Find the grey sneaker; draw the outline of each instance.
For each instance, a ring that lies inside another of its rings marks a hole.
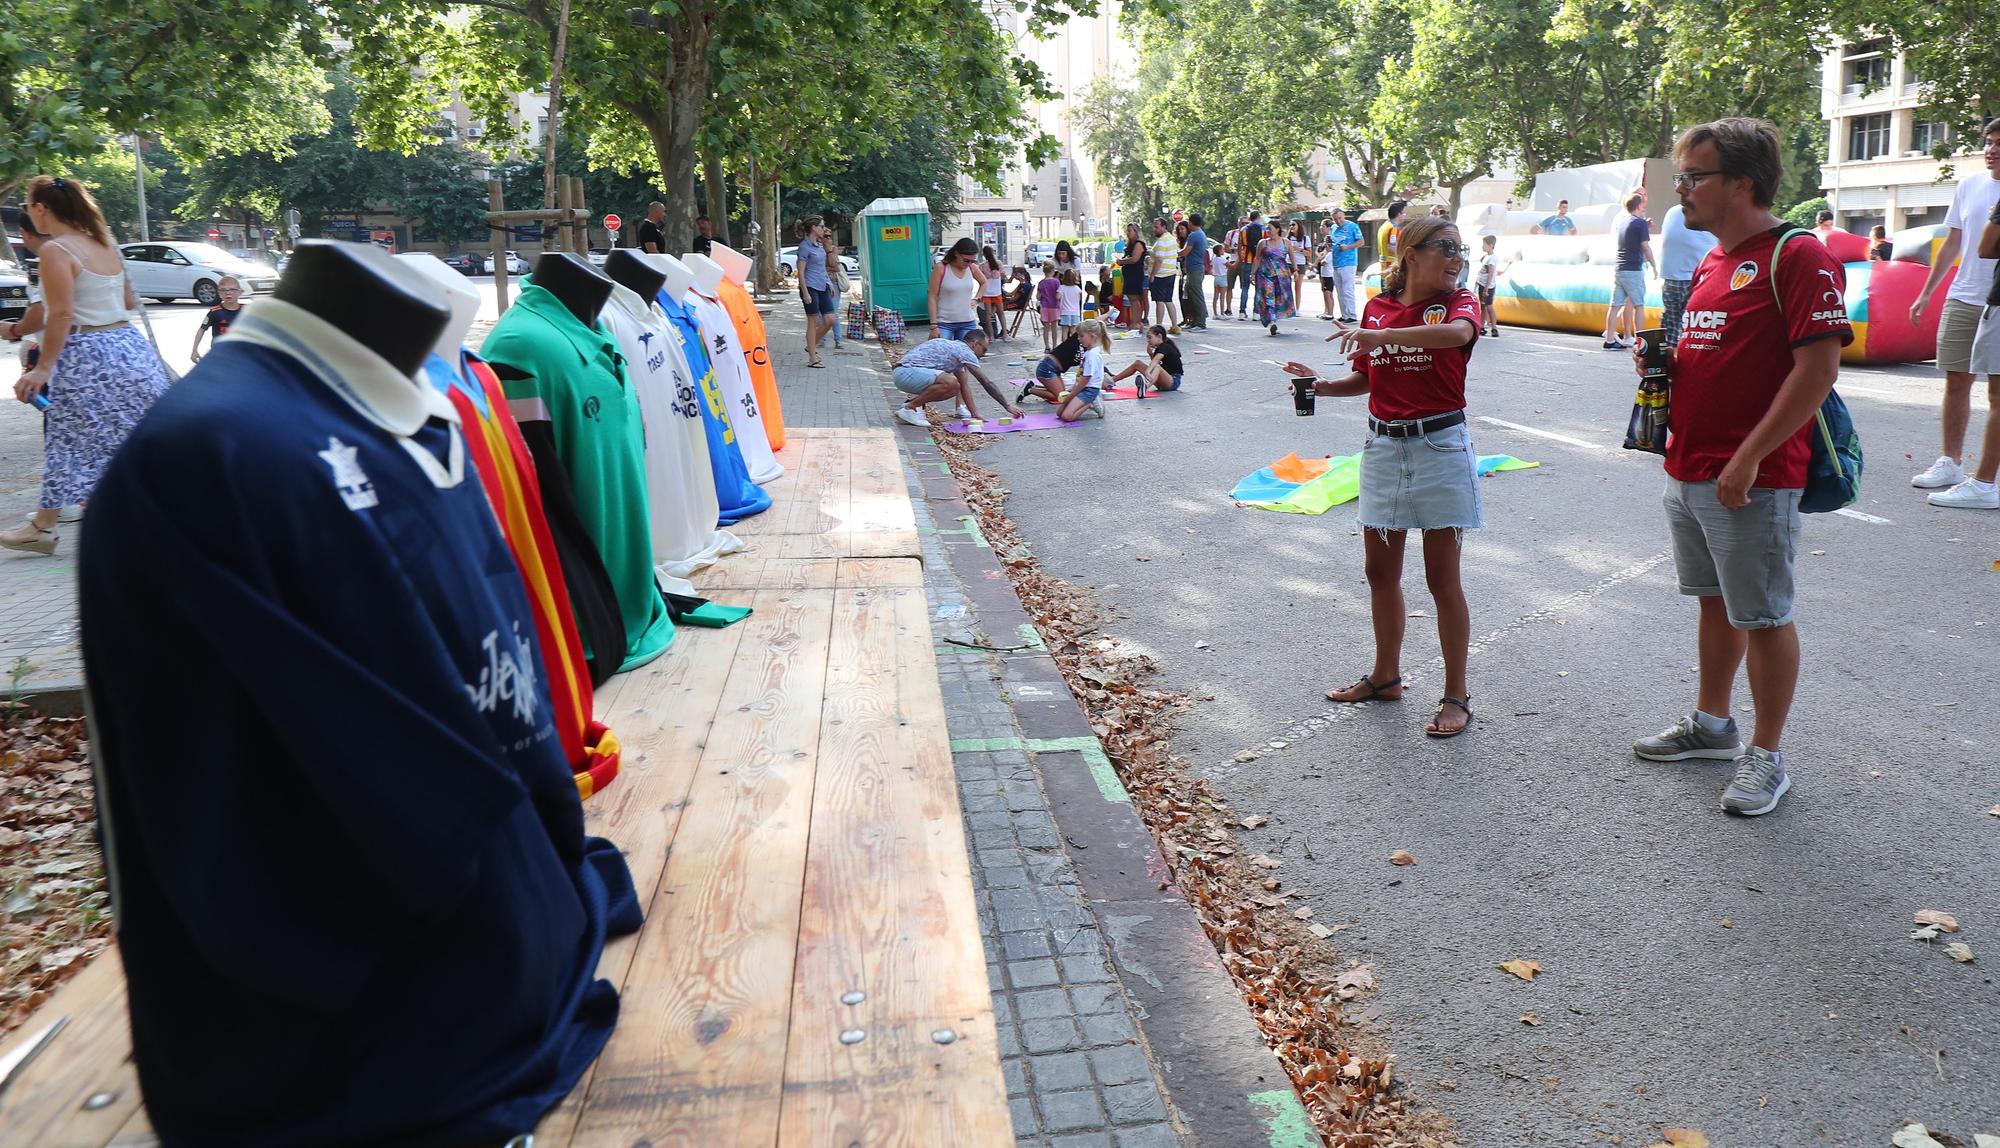
[[[1736,723],[1732,717],[1722,734],[1709,734],[1690,713],[1678,721],[1675,725],[1659,734],[1643,738],[1634,744],[1633,751],[1637,757],[1650,761],[1669,762],[1693,759],[1734,760],[1744,752]]]
[[[1773,811],[1789,788],[1789,779],[1781,761],[1768,750],[1753,746],[1736,761],[1737,769],[1732,781],[1722,794],[1720,804],[1723,811],[1744,816],[1757,816]]]

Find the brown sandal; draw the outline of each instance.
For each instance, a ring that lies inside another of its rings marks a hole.
[[[1369,676],[1365,675],[1354,684],[1341,690],[1327,692],[1326,699],[1339,704],[1357,704],[1378,700],[1396,700],[1396,698],[1385,695],[1384,691],[1398,687],[1402,684],[1402,678],[1398,676],[1382,683],[1375,683]],[[1365,687],[1369,692],[1361,698],[1346,699],[1336,698],[1332,694]]]
[[[1469,693],[1463,698],[1444,697],[1438,702],[1432,718],[1425,728],[1427,736],[1440,739],[1446,739],[1458,736],[1468,730],[1474,715],[1469,705]],[[1446,705],[1454,705],[1460,708],[1466,715],[1465,723],[1456,729],[1445,730],[1437,725]]]

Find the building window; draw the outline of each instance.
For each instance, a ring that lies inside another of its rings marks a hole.
[[[1885,113],[1850,117],[1848,156],[1849,161],[1868,160],[1887,154],[1889,147],[1889,115]]]
[[[1868,58],[1848,61],[1847,66],[1847,80],[1850,90],[1859,89],[1863,91],[1880,88],[1888,84],[1890,76],[1890,59],[1878,55]]]
[[[1949,138],[1948,125],[1944,120],[1925,119],[1923,113],[1917,113],[1913,120],[1910,146],[1912,150],[1928,153],[1935,151]]]
[[[1058,211],[1067,214],[1070,209],[1070,175],[1067,163],[1060,165],[1058,190],[1059,206]]]

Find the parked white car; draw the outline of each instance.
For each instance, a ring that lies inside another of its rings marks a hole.
[[[506,252],[508,274],[517,276],[529,274],[532,270],[531,265],[517,252],[510,250]]]
[[[134,292],[141,297],[163,302],[188,297],[212,307],[219,299],[218,282],[223,276],[233,276],[243,283],[246,296],[273,291],[279,276],[271,266],[242,259],[215,245],[197,242],[126,243],[121,248]]]
[[[796,276],[797,246],[781,248],[778,258],[782,275],[788,278]],[[856,278],[859,274],[858,260],[851,256],[842,253],[838,258],[845,273],[851,278]]]

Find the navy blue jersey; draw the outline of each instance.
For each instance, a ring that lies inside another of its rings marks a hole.
[[[638,926],[629,873],[612,845],[584,836],[580,799],[553,722],[529,605],[448,403],[305,311],[263,299],[131,435],[94,490],[78,581],[99,790],[137,1066],[153,1123],[167,1144],[260,1145],[502,1143],[563,1097],[602,1047],[617,1017],[617,993],[594,975],[604,936]]]

